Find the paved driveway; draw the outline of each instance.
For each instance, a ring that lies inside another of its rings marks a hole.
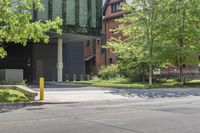
[[[9,109],[5,107],[1,108],[0,106],[0,133],[199,133],[200,129],[200,97],[188,96],[186,97],[160,98],[155,98],[145,99],[141,101],[137,101],[133,100],[125,101],[114,100],[110,101],[103,101],[71,102],[59,104],[46,104],[41,106],[17,107],[14,109]]]
[[[68,84],[49,83],[45,84],[45,102],[75,102],[94,101],[99,101],[116,100],[120,100],[129,99],[125,96],[114,94],[112,93],[112,89],[106,88],[93,87],[85,85],[78,85]],[[39,93],[39,90],[38,85],[34,84],[29,86],[31,87],[31,88]],[[39,95],[36,99],[38,100],[39,99]]]
[[[151,99],[172,98],[170,99],[177,98],[185,98],[196,97],[200,96],[200,89],[194,89],[190,88],[182,89],[178,88],[172,89],[133,89],[113,88],[93,87],[85,85],[78,85],[59,83],[61,84],[55,83],[46,83],[45,86],[45,101],[48,102],[79,102],[94,101],[98,101],[127,100],[135,100],[133,101],[140,100]],[[31,88],[37,91],[39,91],[39,89],[37,84],[33,84],[29,86],[31,87]],[[39,97],[36,98],[39,100]]]
[[[0,133],[78,133],[199,133],[200,129],[200,89],[162,89],[158,90],[154,89],[150,90],[125,89],[103,88],[84,86],[57,84],[46,84],[46,98],[50,101],[59,103],[50,104],[46,104],[39,106],[33,106],[9,108],[10,107],[0,107]],[[31,85],[32,89],[38,90],[37,85]]]

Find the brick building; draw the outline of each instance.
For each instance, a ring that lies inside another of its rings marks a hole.
[[[120,37],[122,37],[122,34],[119,32],[114,32],[113,30],[117,28],[119,25],[117,21],[116,23],[116,19],[123,17],[123,16],[125,12],[120,9],[120,4],[123,2],[128,2],[128,3],[132,1],[133,0],[106,0],[104,4],[103,11],[103,17],[104,15],[103,21],[103,25],[104,39],[105,43],[109,41],[109,39],[113,38],[124,39]],[[117,62],[117,58],[115,54],[109,49],[107,49],[106,52],[106,60],[105,64],[107,65],[112,64],[116,64]]]

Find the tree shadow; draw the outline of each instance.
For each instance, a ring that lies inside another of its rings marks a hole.
[[[151,99],[162,98],[166,98],[181,97],[196,96],[200,96],[200,90],[198,89],[173,89],[175,90],[171,89],[148,89],[150,90],[144,89],[113,89],[115,90],[111,90],[110,94],[111,93],[115,95],[120,95],[126,97],[135,97]]]
[[[42,106],[47,105],[53,105],[60,104],[67,105],[76,103],[78,102],[52,102],[54,103],[50,102],[40,102],[30,103],[26,102],[28,103],[10,103],[10,104],[8,103],[0,104],[0,114],[2,113],[6,113],[14,111],[25,108],[30,111],[33,110],[39,110],[46,109]]]
[[[4,104],[6,105],[0,105],[0,115],[2,113],[6,113],[14,111],[20,109],[27,107],[27,106],[21,104],[19,105],[8,105]],[[39,106],[38,104],[37,106]]]
[[[64,83],[50,82],[46,82],[45,84],[45,88],[53,89],[56,88],[61,88],[59,89],[66,88],[81,88],[89,86],[90,85],[84,84],[78,84],[68,83]],[[31,88],[39,88],[39,83],[37,82],[31,82],[33,83],[29,83],[28,86]]]

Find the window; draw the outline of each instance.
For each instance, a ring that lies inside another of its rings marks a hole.
[[[100,40],[97,40],[97,45],[100,45]]]
[[[116,2],[118,3],[114,3],[110,6],[112,7],[112,12],[115,12],[120,10],[120,2]]]
[[[90,40],[87,40],[86,43],[86,47],[89,47],[90,45]]]
[[[109,64],[112,64],[113,63],[113,59],[111,58],[109,58]]]

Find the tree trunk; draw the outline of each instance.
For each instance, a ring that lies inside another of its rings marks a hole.
[[[179,61],[179,66],[180,72],[179,73],[179,77],[181,84],[184,84],[183,73],[183,67],[182,62],[182,58],[180,56]]]
[[[153,72],[152,67],[152,63],[150,63],[149,66],[149,85],[151,88],[152,84],[152,76],[153,78],[152,70]]]
[[[145,68],[143,66],[142,74],[143,80],[142,78],[144,84],[145,82]]]

